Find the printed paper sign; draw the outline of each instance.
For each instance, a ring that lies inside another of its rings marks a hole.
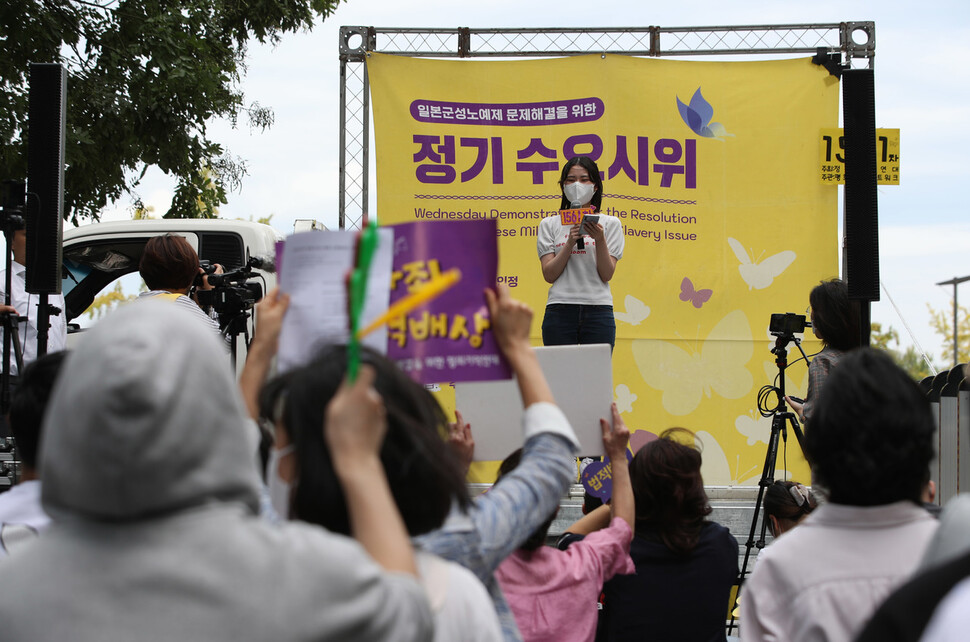
[[[495,220],[480,220],[463,222],[417,222],[394,225],[394,250],[390,299],[392,303],[406,296],[445,271],[456,268],[461,271],[461,281],[439,297],[388,323],[388,356],[416,380],[425,384],[446,382],[508,379],[511,375],[492,333],[484,292],[485,287],[495,287],[498,261]]]
[[[561,224],[565,226],[571,226],[580,224],[585,215],[592,215],[596,212],[591,206],[586,208],[560,210]]]
[[[877,184],[884,185],[899,185],[900,177],[900,129],[876,128],[876,162]],[[826,128],[821,131],[820,145],[820,181],[824,184],[845,184],[844,145],[844,130],[840,128]]]

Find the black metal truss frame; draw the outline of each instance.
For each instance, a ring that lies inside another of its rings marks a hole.
[[[873,69],[875,53],[875,24],[871,21],[837,23],[740,26],[684,27],[492,29],[457,28],[453,29],[381,28],[362,26],[343,26],[339,33],[340,80],[339,182],[338,223],[340,228],[359,228],[368,207],[370,123],[369,87],[365,63],[368,52],[374,52],[421,57],[460,58],[535,58],[603,53],[653,57],[678,57],[734,55],[778,56],[810,53],[829,58],[829,70],[865,66]]]

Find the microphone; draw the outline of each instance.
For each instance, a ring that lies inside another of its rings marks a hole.
[[[585,245],[584,240],[582,234],[576,244],[577,249],[581,250],[585,250]],[[572,201],[570,204],[570,209],[578,209],[582,207],[582,203],[579,201]],[[580,224],[582,225],[582,219]]]
[[[276,269],[275,263],[272,258],[265,257],[253,256],[248,260],[249,267],[259,269],[271,273],[275,273]]]

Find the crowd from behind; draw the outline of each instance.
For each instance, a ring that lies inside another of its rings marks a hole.
[[[304,367],[270,376],[288,297],[274,290],[257,305],[259,325],[238,383],[227,366],[225,348],[207,321],[160,295],[125,307],[93,327],[76,351],[43,356],[24,371],[10,415],[28,481],[0,496],[0,640],[347,640],[526,641],[724,640],[732,587],[738,583],[738,544],[727,528],[713,521],[693,432],[672,428],[628,457],[629,431],[615,405],[600,429],[612,472],[612,500],[570,525],[555,547],[547,545],[549,527],[575,475],[576,436],[554,399],[529,341],[532,311],[501,286],[484,292],[496,341],[516,376],[524,408],[522,448],[508,457],[490,491],[471,499],[465,481],[470,443],[467,426],[450,423],[434,397],[383,356],[365,349],[357,378],[349,378],[346,346],[327,346]],[[883,353],[827,345],[826,370],[808,392],[804,448],[820,498],[805,485],[781,479],[765,489],[765,520],[775,540],[761,552],[740,590],[741,640],[954,640],[967,629],[970,596],[970,540],[966,535],[970,501],[957,497],[937,519],[923,508],[935,433],[928,403],[913,381]],[[816,320],[847,294],[838,282],[811,301]],[[449,432],[463,446],[450,447]]]

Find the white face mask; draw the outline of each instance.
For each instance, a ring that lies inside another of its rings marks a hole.
[[[289,520],[290,510],[291,490],[292,484],[286,481],[280,476],[279,469],[282,458],[293,452],[295,448],[293,443],[281,449],[271,449],[267,465],[267,486],[272,506],[280,518]]]
[[[578,202],[582,205],[586,205],[590,202],[595,191],[595,186],[591,183],[586,183],[576,182],[565,185],[563,189],[565,195],[570,204]]]

